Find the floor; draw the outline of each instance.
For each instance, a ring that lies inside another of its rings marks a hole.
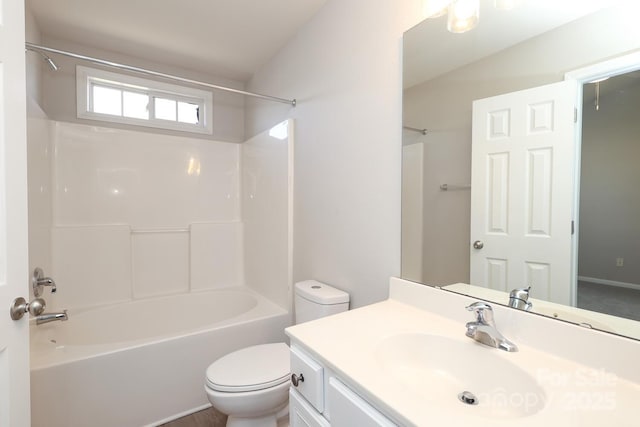
[[[589,310],[635,320],[640,320],[640,290],[611,286],[579,281],[578,284],[578,307]]]
[[[197,412],[192,414],[161,425],[160,427],[226,427],[227,416],[219,412],[212,407],[205,410]],[[278,420],[278,427],[289,427],[289,418],[286,416]]]
[[[219,412],[213,408],[208,408],[208,409],[194,413],[190,415],[183,417],[162,425],[158,427],[225,427],[227,418],[227,416]]]

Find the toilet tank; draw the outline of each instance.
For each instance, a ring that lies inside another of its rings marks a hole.
[[[295,284],[295,323],[297,324],[349,310],[349,294],[345,292],[320,282],[313,280],[306,280]]]

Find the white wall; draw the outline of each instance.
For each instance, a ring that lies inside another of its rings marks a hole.
[[[55,54],[49,54],[58,67],[58,71],[51,71],[45,64],[42,57],[39,53],[28,51],[26,55],[27,61],[27,93],[29,100],[28,106],[31,111],[34,102],[39,105],[46,115],[53,120],[132,130],[139,130],[139,127],[120,124],[78,119],[76,107],[76,81],[75,76],[76,64],[100,68],[100,66]],[[236,89],[244,89],[244,83],[209,75],[195,70],[184,69],[178,65],[171,65],[171,59],[166,63],[158,63],[147,61],[113,52],[97,49],[84,45],[79,41],[59,40],[41,32],[33,15],[27,6],[26,11],[26,41],[32,43],[88,56],[192,79]],[[214,129],[213,135],[189,134],[191,138],[241,143],[245,141],[244,132],[244,96],[214,90],[212,118]],[[184,137],[184,133],[148,127],[145,132]],[[113,67],[106,70],[114,71]]]
[[[42,105],[42,93],[41,78],[44,61],[42,57],[38,53],[26,51],[25,54],[26,61],[27,97],[27,101],[28,114],[31,115],[32,103]],[[25,40],[39,45],[41,41],[41,34],[38,26],[30,10],[26,7],[25,14]]]
[[[405,90],[403,104],[405,122],[431,130],[425,138],[425,164],[424,201],[425,205],[423,282],[437,284],[468,282],[469,254],[470,192],[441,192],[437,189],[442,182],[468,184],[470,177],[471,142],[471,104],[473,100],[563,80],[566,72],[640,48],[640,28],[623,7],[603,11],[579,20],[479,61]]]
[[[90,124],[100,126],[134,130],[139,128],[134,126],[88,120],[77,118],[76,101],[76,64],[99,68],[100,66],[54,54],[50,54],[59,68],[54,72],[45,67],[42,71],[42,108],[52,120]],[[42,34],[42,44],[49,47],[120,63],[219,85],[240,89],[244,88],[243,83],[208,75],[200,72],[184,69],[176,65],[153,63],[113,52],[96,49],[77,42],[55,39]],[[244,142],[244,98],[239,95],[217,91],[213,91],[213,135],[191,134],[191,138],[213,140],[217,141]],[[147,132],[152,133],[180,136],[184,133],[152,128],[148,128]],[[104,68],[111,71],[115,70],[112,68]],[[39,55],[34,52],[30,55]]]
[[[421,19],[419,0],[330,0],[273,59],[262,68],[247,85],[248,90],[295,98],[300,102],[296,108],[259,101],[248,103],[246,133],[253,135],[290,116],[296,119],[295,183],[294,190],[294,281],[313,278],[346,290],[351,294],[353,308],[387,298],[389,276],[400,274],[401,99],[401,57],[402,33]]]

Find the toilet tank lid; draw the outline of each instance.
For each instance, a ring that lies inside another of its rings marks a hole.
[[[343,291],[318,281],[314,280],[305,280],[295,284],[296,295],[318,304],[329,305],[345,303],[349,302],[349,294]]]

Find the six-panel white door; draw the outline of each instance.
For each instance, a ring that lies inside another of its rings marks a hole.
[[[25,427],[30,425],[28,314],[18,321],[11,320],[9,308],[14,299],[18,297],[28,298],[27,202],[26,153],[26,117],[24,5],[23,0],[0,0],[0,427]]]
[[[574,131],[574,105],[576,86],[574,82],[562,82],[475,101],[473,105],[470,277],[470,284],[506,291],[514,288],[532,286],[531,293],[533,297],[564,304],[571,304],[571,265],[575,154]]]

